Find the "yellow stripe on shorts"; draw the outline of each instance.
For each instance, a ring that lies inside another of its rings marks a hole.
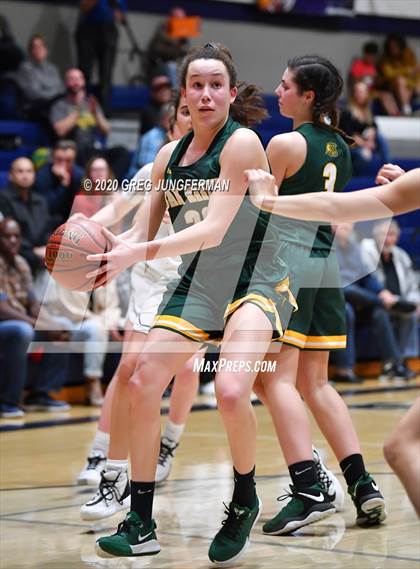
[[[315,349],[341,349],[346,347],[346,335],[330,336],[310,336],[291,330],[287,329],[284,334],[282,341],[285,343],[293,345],[300,348]]]
[[[156,317],[153,323],[152,328],[157,326],[166,328],[180,333],[194,340],[202,342],[207,341],[209,337],[209,334],[203,330],[198,328],[189,322],[179,317],[164,314],[156,316]]]

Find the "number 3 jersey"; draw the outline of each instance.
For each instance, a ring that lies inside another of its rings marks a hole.
[[[305,161],[301,168],[293,175],[283,181],[279,190],[279,195],[297,195],[306,193],[330,191],[341,192],[351,178],[352,172],[351,157],[349,147],[340,134],[327,127],[319,126],[312,123],[306,123],[295,129],[306,139],[307,149]],[[333,237],[330,225],[321,225],[316,222],[303,222],[276,215],[271,220],[277,224],[279,241],[293,242],[314,249],[330,250],[332,245]]]

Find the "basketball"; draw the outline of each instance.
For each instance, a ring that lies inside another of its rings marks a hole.
[[[93,270],[98,269],[102,263],[86,261],[87,255],[102,253],[108,251],[108,242],[102,231],[102,225],[88,219],[79,219],[69,221],[55,229],[48,241],[45,256],[45,265],[55,281],[65,288],[77,291],[89,291],[95,288],[96,277],[87,278],[86,274]]]

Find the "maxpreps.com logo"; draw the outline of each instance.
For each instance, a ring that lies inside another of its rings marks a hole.
[[[326,155],[333,158],[338,157],[338,151],[337,144],[334,142],[327,142],[325,150]]]

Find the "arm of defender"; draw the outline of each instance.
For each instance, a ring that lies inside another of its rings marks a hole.
[[[274,177],[263,171],[247,171],[246,175],[251,192],[255,191],[261,209],[276,214],[302,220],[311,220],[337,223],[351,221],[359,221],[389,217],[417,209],[420,205],[420,169],[414,169],[386,185],[347,193],[314,193],[296,196],[273,196],[273,189],[275,185]]]

